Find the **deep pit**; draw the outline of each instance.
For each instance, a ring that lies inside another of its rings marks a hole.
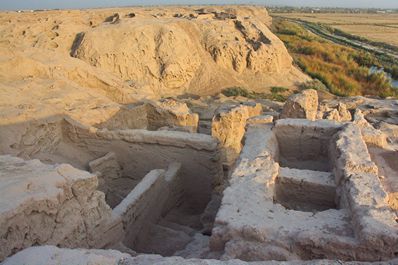
[[[310,123],[303,126],[301,120],[291,121],[291,124],[276,126],[275,133],[278,140],[278,144],[280,152],[279,157],[279,164],[283,167],[321,171],[330,171],[331,169],[329,153],[329,147],[333,136],[338,130],[340,126],[327,121],[320,121],[319,125],[315,126]]]
[[[334,176],[331,170],[331,161],[329,149],[332,143],[334,134],[339,131],[339,125],[326,122],[322,125],[317,124],[316,126],[309,123],[303,126],[302,122],[296,123],[293,121],[288,124],[278,123],[274,130],[278,144],[279,154],[275,159],[281,167],[275,182],[275,201],[281,204],[288,209],[313,212],[336,208],[336,185]]]
[[[326,172],[296,169],[284,168],[280,168],[279,174],[276,179],[275,186],[275,201],[281,204],[288,209],[312,212],[322,211],[330,209],[336,209],[336,186],[334,182],[334,175],[330,172]]]

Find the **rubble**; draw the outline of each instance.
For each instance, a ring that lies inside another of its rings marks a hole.
[[[301,93],[290,96],[284,106],[281,114],[281,118],[300,118],[312,120],[316,119],[318,107],[318,96],[317,91],[312,89],[308,89],[301,92]]]
[[[381,131],[374,128],[365,118],[361,111],[361,110],[358,109],[355,113],[353,123],[358,126],[361,130],[362,135],[366,143],[371,144],[384,148],[387,146],[387,136]]]
[[[188,107],[185,103],[179,102],[173,99],[166,99],[161,101],[151,102],[147,105],[148,129],[152,129],[165,127],[175,127],[184,128],[190,132],[197,132],[199,117],[197,113],[192,113]]]
[[[339,103],[337,107],[338,108],[333,109],[327,113],[326,112],[325,118],[329,120],[334,120],[340,122],[352,121],[352,116],[350,112],[347,110],[347,106],[343,103]]]

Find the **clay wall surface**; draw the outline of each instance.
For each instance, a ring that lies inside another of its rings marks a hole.
[[[276,181],[275,192],[275,200],[279,203],[290,209],[294,209],[304,211],[322,211],[333,208],[336,208],[336,187],[333,174],[330,172],[325,172],[297,169],[285,168],[281,167]]]
[[[141,105],[128,106],[124,106],[120,108],[120,110],[109,119],[107,121],[95,124],[94,126],[98,128],[119,129],[144,129],[148,128],[147,104],[139,104]]]
[[[96,189],[98,184],[96,176],[84,171],[78,170],[67,164],[55,165],[46,165],[37,160],[26,161],[22,159],[10,156],[0,156],[0,260],[23,249],[33,245],[43,245],[48,244],[71,248],[81,247],[90,248],[101,248],[118,240],[121,232],[121,223],[111,219],[111,210],[104,200],[104,194]]]
[[[127,194],[131,191],[130,187],[134,186],[136,184],[128,178],[123,177],[121,173],[122,170],[120,166],[117,161],[115,153],[110,152],[104,156],[90,162],[89,163],[89,168],[91,172],[97,175],[99,184],[98,187],[99,190],[105,193],[107,203],[113,208],[125,198]]]
[[[378,176],[378,169],[375,163],[372,161],[365,142],[360,133],[360,128],[352,124],[348,124],[335,138],[335,158],[333,171],[336,179],[336,183],[339,183],[340,207],[344,207],[350,210],[352,221],[351,221],[357,237],[361,243],[371,249],[377,249],[381,256],[392,257],[397,255],[398,251],[398,225],[396,221],[396,215],[388,205],[388,196],[384,190]]]
[[[211,132],[212,136],[216,138],[220,143],[223,163],[227,166],[232,166],[242,149],[242,144],[241,142],[245,132],[246,123],[249,118],[260,115],[262,112],[262,108],[260,104],[254,104],[247,103],[243,104],[235,105],[220,108],[216,111],[216,115],[212,118]]]
[[[109,131],[105,129],[103,130],[97,130],[94,134],[82,129],[69,125],[67,136],[78,148],[93,158],[99,157],[110,151],[114,152],[120,165],[123,169],[122,175],[130,178],[139,180],[147,173],[154,168],[166,168],[171,162],[180,162],[182,166],[181,172],[183,185],[187,200],[191,203],[199,208],[204,208],[210,199],[213,187],[217,185],[221,182],[222,174],[222,170],[216,141],[209,136],[205,135],[166,131],[124,130]],[[85,164],[89,161],[81,161]]]
[[[314,122],[308,120],[298,119],[283,119],[277,121],[275,125],[275,133],[278,139],[279,148],[281,153],[279,158],[282,165],[289,167],[312,169],[317,169],[325,171],[329,170],[329,148],[330,140],[342,125],[332,121],[323,120]]]
[[[115,219],[119,217],[122,219],[124,232],[124,245],[135,250],[137,245],[142,245],[147,239],[149,227],[158,222],[167,205],[171,205],[176,206],[178,201],[178,194],[182,195],[182,190],[178,191],[174,191],[177,196],[174,196],[169,202],[172,188],[170,184],[173,183],[173,179],[177,178],[179,168],[168,173],[164,170],[153,170],[146,175],[141,181],[127,196],[112,212]],[[168,180],[165,179],[167,175]]]
[[[167,168],[170,163],[179,161],[182,165],[181,175],[187,201],[199,208],[204,209],[211,197],[212,189],[222,181],[222,169],[219,154],[217,141],[208,135],[169,131],[117,130],[97,129],[93,127],[84,126],[70,119],[65,119],[60,116],[43,120],[13,125],[1,131],[1,135],[6,137],[0,137],[0,154],[8,153],[28,159],[37,158],[48,164],[63,163],[68,163],[79,169],[88,170],[89,162],[102,157],[108,153],[113,152],[122,170],[121,175],[125,180],[127,193],[151,170],[155,168]]]

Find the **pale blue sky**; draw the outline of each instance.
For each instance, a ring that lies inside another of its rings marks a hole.
[[[128,0],[0,0],[0,9],[4,10],[27,9],[38,9],[69,8],[81,8],[96,7],[115,6],[138,5],[159,5],[182,4],[254,4],[277,5],[309,6],[347,7],[362,7],[385,8],[398,8],[398,0],[298,0],[250,0],[252,1],[238,0],[223,1],[217,0],[213,1],[207,0],[173,0],[169,1],[161,0],[150,0],[146,1]]]

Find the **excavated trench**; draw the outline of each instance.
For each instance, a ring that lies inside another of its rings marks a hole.
[[[396,162],[398,155],[398,151],[394,150],[388,150],[372,145],[368,145],[368,149],[372,159],[378,167],[379,171],[379,177],[383,186],[384,190],[389,194],[388,198],[388,202],[391,208],[395,210],[398,214],[398,165]]]
[[[10,153],[26,159],[38,159],[47,164],[67,163],[77,168],[97,174],[99,184],[98,189],[104,192],[106,201],[112,209],[112,214],[123,221],[123,233],[117,246],[109,246],[105,248],[117,248],[123,251],[134,251],[140,253],[153,253],[165,256],[179,255],[188,256],[201,251],[207,247],[215,215],[218,209],[218,203],[214,201],[214,188],[222,182],[223,174],[216,141],[209,136],[205,135],[180,132],[136,130],[122,130],[110,131],[106,129],[95,129],[82,126],[68,119],[61,119],[38,121],[21,125],[17,128],[7,128],[10,132],[15,131],[24,132],[10,140],[19,139],[12,143],[7,143],[9,150],[0,150],[4,153]]]
[[[189,258],[220,258],[236,246],[244,249],[243,244],[250,246],[254,237],[248,237],[249,241],[235,242],[233,237],[240,234],[233,229],[240,229],[247,234],[249,227],[240,221],[235,207],[226,206],[219,212],[215,229],[211,233],[221,198],[220,191],[224,180],[218,142],[208,135],[172,131],[124,130],[111,130],[86,127],[68,119],[38,121],[4,129],[1,134],[9,135],[7,142],[0,141],[1,153],[7,153],[27,159],[37,158],[49,164],[66,163],[83,170],[90,171],[98,176],[98,189],[104,193],[111,219],[106,221],[118,229],[106,229],[115,232],[112,236],[115,240],[95,248],[115,249],[131,254],[142,253]],[[276,185],[268,185],[270,195],[264,203],[270,209],[262,212],[264,223],[259,224],[263,231],[281,231],[281,224],[287,235],[279,238],[281,245],[286,240],[292,241],[290,237],[305,228],[304,239],[295,239],[292,252],[304,259],[329,258],[333,255],[349,260],[362,251],[362,241],[356,237],[363,232],[353,221],[360,220],[357,212],[347,206],[347,198],[343,198],[345,185],[337,181],[334,174],[339,167],[337,159],[345,149],[340,146],[342,137],[349,137],[351,131],[331,122],[322,121],[314,122],[286,119],[264,127],[253,127],[253,135],[265,141],[267,148],[252,151],[262,155],[256,156],[246,151],[241,154],[254,159],[263,159],[267,163],[257,165],[270,165],[269,170],[255,170]],[[349,240],[347,257],[340,245],[337,249],[329,249],[330,242],[341,242],[340,239]],[[383,158],[390,168],[395,170],[390,153],[385,154],[368,148],[372,154]],[[306,236],[319,239],[319,250],[307,245]],[[263,190],[266,186],[258,182],[261,178],[253,179],[254,184],[236,181],[235,185],[259,185]],[[259,193],[244,206],[252,207],[257,195],[264,201],[263,195]],[[219,249],[215,244],[230,236],[230,240]],[[257,148],[256,142],[249,137],[246,147]],[[366,260],[378,253],[377,247],[374,253],[365,253],[362,259]],[[274,246],[268,242],[253,242],[266,248]],[[235,203],[235,194],[225,200],[231,204]],[[276,259],[272,253],[258,260]],[[260,208],[255,208],[246,212],[249,217]],[[230,257],[246,259],[246,253]],[[273,157],[263,156],[265,150]],[[238,220],[231,218],[230,209]],[[278,168],[274,162],[279,163],[279,171],[273,170]],[[319,223],[322,229],[315,229]],[[77,244],[67,247],[81,247]],[[259,129],[265,130],[258,134]],[[348,136],[341,135],[342,131]],[[237,225],[231,229],[230,225]],[[373,246],[368,247],[373,251]]]
[[[331,159],[329,150],[333,134],[337,130],[322,130],[304,131],[309,129],[290,127],[275,130],[279,148],[279,156],[274,159],[279,162],[280,170],[275,182],[275,201],[288,209],[310,212],[316,212],[331,209],[337,209],[336,198],[336,185],[334,176],[331,170],[332,166],[330,163]]]

